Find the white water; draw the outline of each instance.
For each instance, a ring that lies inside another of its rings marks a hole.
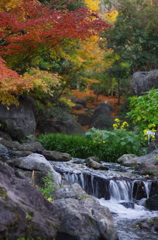
[[[122,173],[110,172],[110,176],[112,175],[116,180],[109,179],[110,183],[109,184],[110,200],[106,200],[103,198],[99,199],[101,205],[108,207],[112,214],[113,215],[114,223],[118,232],[119,240],[158,240],[158,232],[142,230],[138,227],[138,222],[141,220],[150,218],[154,217],[158,217],[158,211],[149,211],[142,206],[143,205],[134,204],[134,209],[124,207],[120,202],[133,202],[133,195],[132,197],[134,182],[140,180],[128,181],[124,180],[119,177]],[[93,174],[96,174],[96,172],[103,178],[108,177],[108,172],[105,170],[105,176],[103,171],[100,172],[89,169],[83,165],[75,165],[66,163],[64,167],[67,171],[63,174],[67,180],[71,183],[78,182],[84,190],[87,185],[91,184],[92,194],[94,196],[99,196],[98,191],[98,184],[96,184]],[[143,181],[147,197],[148,198],[150,193],[151,181]],[[91,175],[90,182],[86,183],[82,173],[88,170]],[[139,202],[143,203],[145,199],[141,199]],[[61,167],[61,162],[60,165]],[[63,162],[62,165],[63,167]]]
[[[126,208],[122,205],[116,200],[112,199],[108,200],[103,199],[99,199],[101,205],[108,207],[111,212],[113,216],[115,226],[116,226],[119,238],[119,240],[157,240],[158,238],[158,234],[157,232],[153,232],[142,230],[138,227],[137,222],[138,224],[139,220],[145,219],[153,217],[158,217],[158,211],[149,211],[147,210],[142,206],[135,204],[135,205],[134,209],[128,208]]]
[[[108,207],[111,212],[117,214],[119,218],[130,219],[139,219],[151,217],[158,217],[158,211],[149,211],[147,210],[142,206],[135,204],[135,205],[134,209],[128,208],[126,208],[122,205],[118,203],[120,202],[113,200],[106,200],[102,198],[103,199],[99,199],[101,205]]]

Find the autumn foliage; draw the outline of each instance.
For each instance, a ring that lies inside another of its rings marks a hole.
[[[34,81],[35,77],[27,76],[27,78],[22,76],[30,66],[30,62],[37,56],[51,49],[57,52],[62,44],[63,40],[69,39],[80,40],[84,40],[97,33],[97,31],[104,30],[109,26],[106,22],[101,20],[94,12],[90,11],[85,7],[72,11],[68,11],[65,6],[62,10],[57,10],[54,5],[43,5],[36,0],[23,1],[3,0],[0,5],[0,73],[1,71],[0,80],[0,101],[5,104],[17,103],[16,98],[19,95],[25,92],[32,91],[35,87]],[[40,76],[39,71],[35,80]],[[55,76],[53,72],[51,76]],[[45,91],[45,87],[41,88]],[[41,82],[45,80],[41,80]]]

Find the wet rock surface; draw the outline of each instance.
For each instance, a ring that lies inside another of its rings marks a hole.
[[[101,206],[98,200],[94,197],[87,195],[77,183],[66,187],[58,189],[53,193],[55,199],[53,203],[62,210],[63,216],[62,221],[58,231],[58,236],[65,234],[76,237],[73,239],[88,240],[104,239],[107,240],[117,240],[118,238],[117,233],[114,227],[112,216],[108,208]],[[63,198],[64,195],[67,198]]]
[[[20,237],[31,238],[37,239],[39,237],[43,239],[51,239],[56,237],[58,227],[60,224],[61,213],[59,208],[46,200],[38,190],[28,182],[24,180],[20,179],[15,176],[13,168],[12,168],[5,163],[0,162],[0,224],[0,239],[8,239],[15,240]]]

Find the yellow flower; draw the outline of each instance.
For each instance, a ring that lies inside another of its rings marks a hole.
[[[148,127],[151,128],[155,128],[157,126],[154,124],[149,124]]]
[[[113,128],[116,129],[118,128],[118,124],[113,124]]]
[[[129,126],[129,124],[125,121],[121,124],[124,126]]]
[[[102,142],[105,143],[105,141]]]
[[[120,122],[121,121],[117,118],[113,120],[116,122]]]

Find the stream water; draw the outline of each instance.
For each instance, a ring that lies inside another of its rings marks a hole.
[[[108,171],[102,170],[94,170],[87,167],[86,166],[83,159],[75,159],[75,158],[68,162],[51,162],[55,170],[61,173],[65,177],[68,182],[73,183],[79,183],[84,190],[89,194],[98,198],[101,204],[109,208],[113,216],[115,226],[116,226],[119,237],[119,240],[158,240],[158,232],[141,229],[138,226],[138,222],[144,219],[149,219],[153,217],[158,217],[158,211],[150,211],[146,209],[143,205],[144,200],[149,197],[150,192],[152,187],[152,181],[148,179],[143,178],[134,172],[129,168],[122,167],[118,164],[102,163],[110,168]],[[142,191],[141,193],[144,198],[140,199],[138,190]]]

